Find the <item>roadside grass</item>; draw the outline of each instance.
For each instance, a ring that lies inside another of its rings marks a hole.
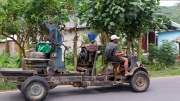
[[[0,78],[0,91],[14,90],[18,88],[17,87],[16,84],[15,84],[12,82],[8,82],[7,85],[4,84]]]
[[[180,75],[180,63],[176,63],[174,66],[164,69],[160,70],[156,71],[158,70],[149,70],[150,77],[160,77],[171,76],[175,76]]]

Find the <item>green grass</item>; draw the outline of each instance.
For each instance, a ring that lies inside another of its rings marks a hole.
[[[150,77],[160,77],[171,76],[175,76],[180,75],[180,64],[178,63],[177,62],[174,66],[164,69],[160,70],[156,71],[158,70],[149,70]]]
[[[8,82],[7,85],[4,84],[0,78],[0,91],[4,91],[17,89],[17,88],[16,84],[12,83],[13,82]]]

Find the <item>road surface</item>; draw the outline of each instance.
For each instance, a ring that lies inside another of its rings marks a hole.
[[[166,77],[164,78],[153,78],[151,79],[151,83],[149,88],[146,92],[140,93],[136,93],[132,91],[128,84],[125,84],[117,86],[95,87],[88,87],[87,89],[83,89],[75,88],[70,86],[66,87],[58,87],[50,91],[50,92],[45,101],[180,101],[180,77]],[[11,91],[9,92],[0,92],[0,101],[23,101],[22,97],[21,99],[20,91]]]

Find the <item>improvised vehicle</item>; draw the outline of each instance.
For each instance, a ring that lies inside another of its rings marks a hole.
[[[22,69],[10,69],[4,68],[0,69],[0,75],[2,80],[5,84],[10,81],[13,81],[17,86],[21,92],[22,98],[27,101],[41,101],[45,99],[51,89],[55,88],[58,85],[71,85],[75,87],[82,87],[84,88],[90,86],[97,86],[114,85],[118,85],[124,83],[129,83],[132,89],[136,92],[143,92],[147,90],[149,86],[150,82],[148,72],[146,67],[139,63],[136,56],[126,56],[129,61],[129,71],[134,75],[126,77],[124,76],[124,72],[123,63],[113,62],[109,62],[105,63],[104,68],[101,74],[96,73],[96,61],[98,57],[104,50],[105,46],[101,45],[97,45],[95,41],[93,41],[95,38],[93,34],[89,34],[89,39],[90,37],[91,42],[87,44],[81,46],[81,50],[76,69],[78,71],[67,71],[65,68],[65,62],[66,58],[65,54],[67,47],[63,43],[63,36],[60,32],[59,28],[54,24],[52,20],[49,20],[44,23],[44,27],[48,30],[50,42],[40,42],[36,45],[44,45],[51,46],[51,50],[48,54],[43,52],[29,52],[28,57],[22,59]],[[63,45],[65,49],[63,52]]]

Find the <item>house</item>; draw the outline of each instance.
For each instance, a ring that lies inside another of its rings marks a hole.
[[[66,25],[65,30],[62,31],[62,35],[64,36],[64,41],[66,41],[62,43],[66,45],[66,46],[71,47],[72,50],[74,42],[74,40],[73,42],[75,33],[74,28],[75,26],[73,22],[68,22],[64,24]],[[77,46],[80,47],[81,46],[81,42],[82,38],[81,35],[83,34],[87,35],[87,34],[91,33],[91,29],[90,28],[85,25],[87,24],[81,24],[83,25],[78,24],[77,27],[76,32],[77,30],[78,41]]]
[[[180,36],[175,39],[176,43],[178,43],[179,49],[179,53],[178,58],[180,61]]]
[[[156,46],[160,46],[162,42],[162,40],[170,40],[168,41],[174,40],[178,37],[180,36],[180,25],[172,21],[170,22],[172,22],[170,26],[167,26],[169,30],[170,31],[161,30],[161,32],[159,32],[154,29],[150,29],[148,33],[147,32],[143,38],[142,43],[142,48],[143,50],[147,50],[148,49],[148,45],[151,44],[149,43],[156,44]],[[179,47],[177,43],[176,42],[177,48],[178,50],[179,48]]]

